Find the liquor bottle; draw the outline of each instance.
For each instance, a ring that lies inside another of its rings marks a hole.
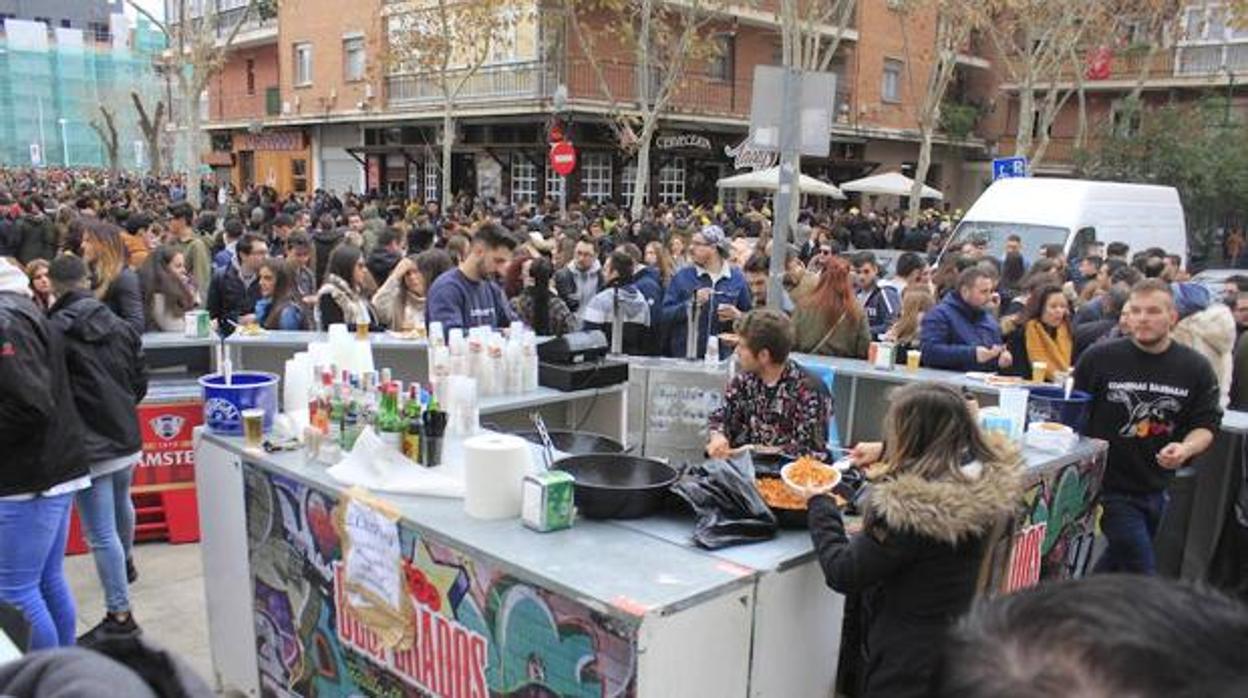
[[[335,384],[331,386],[330,395],[329,428],[329,434],[330,440],[336,443],[342,443],[342,428],[348,402],[346,398],[349,388],[342,384]]]
[[[397,386],[390,384],[383,386],[382,400],[378,415],[378,424],[380,435],[383,442],[393,447],[396,451],[401,450],[403,437],[404,423],[398,409],[398,401]]]
[[[352,404],[348,409],[345,415],[342,428],[342,440],[341,447],[346,451],[350,451],[353,447],[361,432],[362,426],[360,413],[357,405]]]

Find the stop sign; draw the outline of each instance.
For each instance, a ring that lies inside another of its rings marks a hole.
[[[553,145],[550,152],[550,163],[553,170],[560,176],[567,176],[573,172],[577,163],[577,155],[575,147],[570,142],[562,141]]]

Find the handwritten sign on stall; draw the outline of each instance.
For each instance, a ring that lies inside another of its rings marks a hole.
[[[412,614],[412,604],[403,573],[397,512],[357,487],[346,493],[338,506],[335,520],[343,545],[342,575],[348,611],[378,634],[382,643],[389,647],[410,647],[413,632],[409,620]]]

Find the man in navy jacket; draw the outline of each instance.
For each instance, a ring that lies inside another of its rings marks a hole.
[[[708,335],[732,331],[734,321],[752,309],[752,300],[747,282],[741,271],[731,266],[727,260],[729,243],[722,229],[715,225],[708,225],[692,236],[690,251],[694,264],[680,270],[672,279],[664,296],[662,318],[667,336],[666,356],[681,357],[686,356],[687,308],[691,298],[698,308],[697,356],[705,355]],[[732,347],[720,346],[720,359],[726,358],[732,352]]]
[[[923,364],[930,367],[961,371],[995,371],[1010,368],[1014,358],[1005,347],[997,320],[985,307],[991,299],[994,289],[994,281],[989,273],[978,267],[971,267],[963,272],[958,279],[957,289],[947,294],[943,300],[923,317],[920,336]]]

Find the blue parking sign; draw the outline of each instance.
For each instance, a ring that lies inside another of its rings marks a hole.
[[[1027,158],[1023,156],[1017,157],[999,158],[992,160],[993,172],[993,181],[1006,178],[1019,178],[1028,176],[1028,167]]]

